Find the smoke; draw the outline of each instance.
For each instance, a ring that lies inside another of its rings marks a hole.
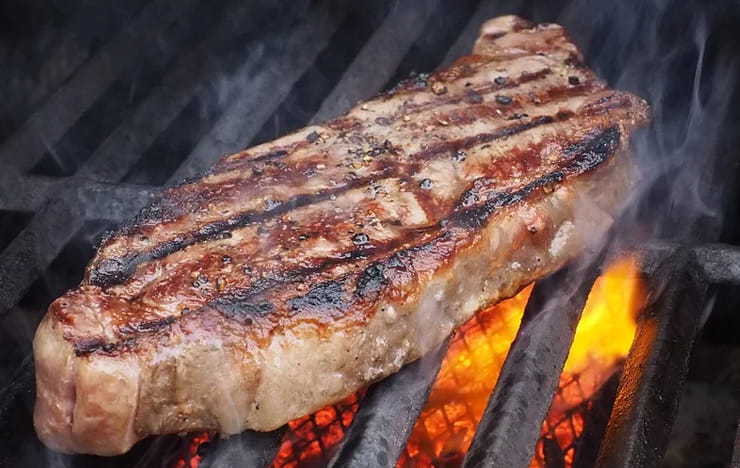
[[[612,2],[591,2],[575,0],[560,13],[558,21],[566,27],[583,50],[589,64],[614,87],[632,91],[648,101],[653,113],[650,128],[634,136],[632,145],[639,169],[640,181],[629,200],[626,214],[617,229],[626,236],[639,239],[660,238],[686,242],[718,241],[733,187],[732,177],[736,171],[736,153],[726,149],[733,147],[733,102],[737,97],[735,86],[737,75],[737,40],[731,32],[732,16],[739,14],[718,2],[682,2],[663,0]]]

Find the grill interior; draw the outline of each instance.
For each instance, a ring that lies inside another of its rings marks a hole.
[[[738,11],[675,1],[658,29],[621,17],[645,7],[629,0],[621,7],[565,2],[470,0],[452,3],[435,0],[356,2],[328,0],[290,2],[288,6],[272,1],[134,0],[110,8],[82,1],[33,0],[7,14],[5,52],[8,74],[1,93],[8,97],[0,116],[0,449],[0,460],[9,466],[169,466],[195,446],[201,466],[266,466],[279,450],[284,430],[201,443],[197,438],[164,437],[146,441],[125,456],[108,459],[53,454],[43,450],[32,429],[33,385],[31,341],[35,327],[52,299],[77,284],[101,234],[148,203],[159,189],[201,172],[219,157],[336,115],[413,73],[431,70],[468,52],[484,19],[514,12],[535,21],[560,21],[583,47],[588,63],[610,82],[625,82],[624,70],[650,77],[653,64],[634,61],[643,41],[669,42],[686,17],[702,12],[713,27],[704,60],[709,71],[739,42],[731,33]],[[591,275],[566,269],[536,284],[524,315],[527,340],[517,339],[510,350],[467,457],[467,466],[528,466],[539,439],[538,457],[544,466],[561,466],[568,452],[574,466],[636,466],[634,462],[660,462],[670,436],[691,349],[701,324],[708,284],[716,284],[710,295],[719,299],[703,337],[737,347],[736,336],[740,321],[730,313],[740,279],[740,252],[737,248],[740,229],[735,206],[729,205],[724,228],[705,219],[677,242],[663,241],[640,247],[644,273],[655,295],[639,321],[638,335],[620,381],[615,375],[589,404],[589,417],[596,419],[582,439],[593,438],[580,452],[540,439],[543,421],[558,387],[559,369],[566,358],[574,328],[603,257],[587,259]],[[365,466],[367,459],[388,467],[405,454],[406,441],[427,397],[449,342],[438,351],[348,401],[334,417],[345,438],[316,466]],[[666,103],[656,108],[656,121],[684,109],[693,88],[695,54],[678,50],[663,72],[676,77],[662,92]],[[723,122],[724,139],[716,153],[727,153],[718,163],[737,169],[737,118]],[[574,297],[552,305],[552,293],[575,281],[581,282]],[[733,185],[716,181],[717,198],[731,197]],[[645,81],[625,80],[641,95]],[[651,217],[650,207],[639,206],[639,218]],[[572,419],[552,422],[551,435],[560,424],[573,424]],[[456,456],[446,466],[460,466],[463,455]],[[324,424],[313,415],[302,424]],[[523,404],[521,395],[542,395]],[[356,411],[352,424],[342,413]],[[558,313],[543,314],[545,303]],[[620,410],[609,417],[613,401]],[[639,332],[657,330],[649,339]],[[661,198],[661,188],[647,198]]]

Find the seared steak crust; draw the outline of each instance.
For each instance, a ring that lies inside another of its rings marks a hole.
[[[104,239],[81,285],[52,303],[34,341],[38,394],[35,421],[41,439],[60,451],[119,454],[147,435],[213,428],[229,434],[250,428],[266,431],[332,402],[414,360],[481,307],[511,295],[531,281],[561,266],[581,250],[587,231],[603,232],[628,185],[625,158],[614,156],[627,146],[630,132],[647,120],[648,105],[632,95],[607,88],[583,63],[579,53],[558,25],[533,25],[513,16],[486,22],[473,54],[436,73],[414,77],[334,120],[224,158],[205,175],[165,191],[158,200]]]

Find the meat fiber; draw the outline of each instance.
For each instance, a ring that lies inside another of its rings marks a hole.
[[[104,239],[80,286],[53,302],[34,339],[37,391],[34,427],[47,446],[61,451],[110,455],[124,453],[137,441],[150,435],[212,429],[230,435],[248,429],[268,431],[334,402],[418,359],[482,307],[511,296],[529,283],[557,269],[579,254],[588,240],[606,230],[630,186],[629,134],[648,120],[648,105],[633,95],[607,88],[583,63],[581,55],[559,25],[535,25],[511,16],[490,20],[483,27],[472,53],[445,69],[406,80],[387,93],[360,104],[341,117],[224,158],[204,175],[163,192],[157,201]]]

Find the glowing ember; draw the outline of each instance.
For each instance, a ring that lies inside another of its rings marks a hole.
[[[359,402],[365,392],[361,392],[344,399],[339,403],[325,408],[311,415],[303,417],[289,423],[289,430],[284,437],[279,451],[272,465],[273,468],[292,468],[312,466],[324,466],[332,454],[332,450],[342,439],[346,430],[351,423],[359,407]]]
[[[169,468],[197,468],[200,464],[202,454],[207,447],[207,446],[213,438],[215,434],[211,432],[201,432],[203,433],[192,434],[189,438],[185,455],[177,459],[169,465]]]

